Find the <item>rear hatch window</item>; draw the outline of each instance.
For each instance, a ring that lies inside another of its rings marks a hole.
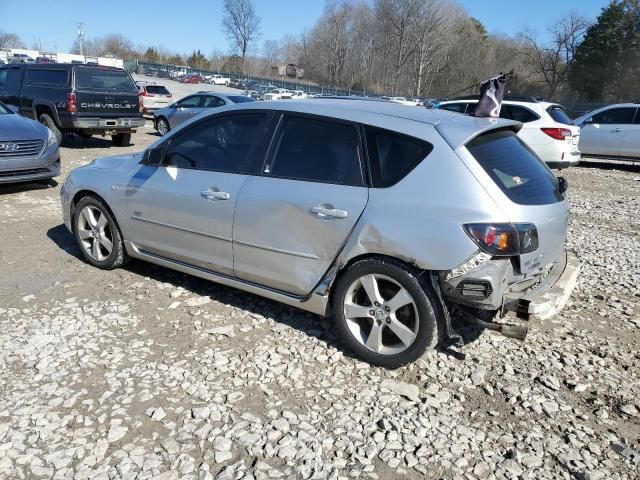
[[[522,205],[543,205],[556,203],[562,201],[563,197],[559,190],[557,179],[541,160],[510,130],[501,129],[492,131],[477,137],[467,144],[466,148],[508,198],[515,203]]]
[[[546,110],[553,119],[555,121],[562,124],[571,125],[574,123],[567,114],[562,106],[557,105],[555,106],[551,106]]]
[[[162,95],[170,95],[170,93],[167,89],[166,87],[159,85],[146,85],[145,88],[147,92],[151,94]]]
[[[135,92],[137,95],[137,89],[131,78],[127,72],[120,70],[111,70],[95,68],[77,68],[75,74],[75,84],[77,89],[96,90],[102,90],[128,92]]]

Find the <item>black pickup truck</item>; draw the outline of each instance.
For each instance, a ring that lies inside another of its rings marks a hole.
[[[121,146],[128,145],[135,129],[144,125],[145,121],[142,116],[142,104],[138,94],[138,90],[131,76],[124,69],[94,65],[60,64],[12,64],[0,66],[0,101],[18,108],[21,115],[37,120],[51,129],[61,142],[63,133],[75,133],[85,138],[89,138],[93,135],[111,136],[114,145]]]

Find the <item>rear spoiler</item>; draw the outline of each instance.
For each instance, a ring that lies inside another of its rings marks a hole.
[[[502,129],[507,128],[517,133],[522,127],[522,123],[511,120],[501,119],[471,117],[457,114],[454,114],[445,121],[439,121],[435,126],[435,128],[450,146],[455,150],[461,147],[478,136],[492,130]]]

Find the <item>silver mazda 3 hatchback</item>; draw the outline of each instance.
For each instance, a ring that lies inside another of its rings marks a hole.
[[[547,318],[564,306],[576,280],[578,263],[564,248],[568,217],[565,181],[556,177],[516,135],[522,124],[502,119],[477,119],[443,111],[412,108],[385,102],[335,99],[282,102],[264,102],[230,106],[196,116],[137,154],[100,158],[69,173],[61,192],[64,220],[89,264],[105,269],[120,267],[130,258],[141,259],[273,299],[324,316],[334,316],[339,337],[358,355],[371,363],[393,368],[417,359],[427,348],[455,343],[459,338],[450,323],[449,309],[456,304],[503,313],[511,310],[521,317]],[[527,327],[494,323],[484,324],[511,336],[522,337]]]

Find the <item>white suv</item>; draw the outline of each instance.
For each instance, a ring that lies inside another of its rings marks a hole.
[[[578,117],[574,122],[581,130],[580,149],[585,156],[613,157],[629,159],[640,159],[640,104],[629,103],[610,105]]]
[[[561,105],[553,103],[538,101],[533,98],[526,97],[522,100],[504,100],[501,109],[500,117],[518,121],[523,123],[523,128],[519,131],[518,135],[550,168],[561,169],[578,164],[582,155],[578,147],[580,135],[580,129],[573,124]],[[473,115],[478,101],[477,97],[469,97],[450,101],[441,102],[437,108],[469,115]]]

